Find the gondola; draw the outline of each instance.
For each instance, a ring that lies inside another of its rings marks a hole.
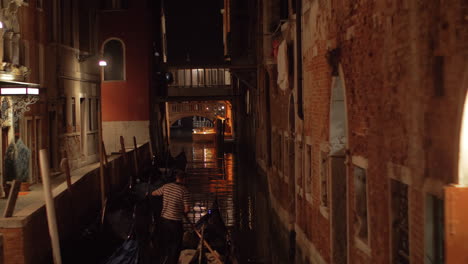
[[[125,190],[107,203],[103,221],[103,228],[108,236],[121,241],[121,245],[114,252],[103,264],[131,263],[134,264],[159,263],[159,257],[157,235],[157,224],[162,207],[162,198],[150,196],[152,191],[175,179],[174,174],[176,170],[185,170],[187,162],[185,152],[182,152],[162,166],[157,166],[157,160],[153,159],[151,166],[146,166],[142,169],[140,174],[135,180],[130,182]],[[161,170],[161,168],[167,168],[167,164],[171,165],[170,169]]]
[[[220,264],[229,263],[229,245],[228,230],[221,215],[217,201],[216,199],[213,204],[206,214],[202,217],[193,225],[189,223],[190,228],[185,232],[183,249],[180,256],[179,263],[184,264],[193,264],[197,263],[210,264]],[[201,241],[205,240],[203,247],[201,247]],[[187,221],[191,221],[188,218]],[[201,257],[200,252],[202,252]]]

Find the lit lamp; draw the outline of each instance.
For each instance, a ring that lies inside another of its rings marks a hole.
[[[102,59],[100,60],[99,61],[99,66],[103,67],[107,66],[107,62],[103,59]]]
[[[27,95],[38,96],[39,94],[39,90],[38,88],[22,87],[1,87],[0,90],[1,88],[0,94],[2,95],[6,95],[10,96],[15,95]]]

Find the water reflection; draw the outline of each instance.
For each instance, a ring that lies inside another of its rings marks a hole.
[[[231,227],[235,226],[236,221],[234,213],[235,212],[234,201],[234,178],[235,163],[233,154],[228,153],[218,157],[214,144],[206,143],[199,143],[188,141],[172,140],[171,145],[171,152],[173,156],[177,155],[180,151],[184,150],[187,156],[187,173],[186,184],[191,194],[191,198],[192,210],[188,215],[191,221],[195,222],[205,215],[212,206],[215,200],[218,202],[220,212],[227,227]]]
[[[259,180],[255,169],[251,167],[244,161],[240,164],[240,158],[231,153],[226,153],[219,158],[213,144],[202,143],[184,139],[177,141],[173,139],[171,143],[171,149],[172,155],[177,155],[183,148],[186,153],[188,162],[187,167],[187,186],[190,190],[193,207],[190,216],[192,222],[197,221],[208,212],[214,201],[217,200],[222,217],[231,234],[234,255],[238,259],[237,263],[269,263],[270,246],[270,221],[269,212],[267,183]]]

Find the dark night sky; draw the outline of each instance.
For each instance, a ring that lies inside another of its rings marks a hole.
[[[167,35],[168,53],[168,63],[172,65],[186,65],[187,51],[190,55],[190,63],[195,65],[198,64],[219,64],[223,63],[223,45],[222,34],[223,30],[221,10],[222,4],[220,0],[203,0],[199,1],[191,0],[166,0],[164,4],[165,6]]]

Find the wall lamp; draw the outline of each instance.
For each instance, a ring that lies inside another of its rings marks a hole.
[[[31,95],[35,96],[39,95],[39,90],[38,88],[22,87],[3,87],[1,88],[0,89],[0,94],[3,95],[9,95],[7,96],[16,95]]]

